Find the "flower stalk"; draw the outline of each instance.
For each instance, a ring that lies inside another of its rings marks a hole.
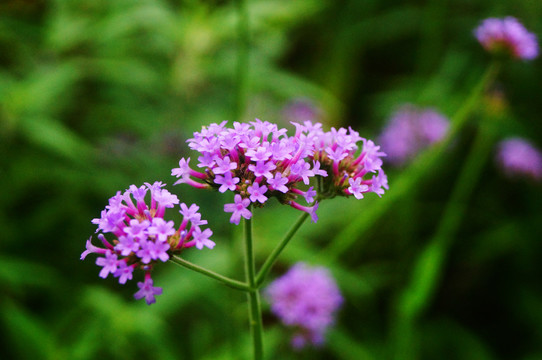
[[[194,271],[216,280],[221,282],[227,286],[234,289],[244,291],[249,291],[254,290],[249,285],[243,282],[236,280],[230,278],[217,273],[197,265],[182,258],[175,255],[170,258],[170,261],[177,265]]]
[[[260,269],[255,279],[257,287],[260,287],[263,283],[270,270],[274,264],[278,257],[292,238],[309,216],[309,213],[303,213],[281,241],[273,250],[264,263]]]
[[[435,233],[418,258],[413,270],[410,282],[399,297],[395,335],[396,344],[395,353],[395,359],[416,359],[416,350],[413,346],[414,342],[416,321],[428,306],[434,294],[446,261],[446,255],[452,244],[458,229],[465,214],[471,196],[485,164],[490,154],[495,141],[494,129],[487,122],[482,122],[478,128],[478,132],[453,189]]]
[[[245,239],[245,268],[246,280],[250,288],[247,294],[249,306],[249,315],[250,327],[253,343],[253,360],[261,360],[263,357],[263,330],[259,289],[256,286],[255,263],[253,247],[252,224],[252,219],[244,219]]]
[[[339,242],[332,242],[320,252],[331,261],[338,259],[344,252],[351,248],[352,244],[364,238],[365,232],[369,230],[372,225],[388,211],[395,202],[411,192],[439,161],[446,150],[456,136],[464,127],[484,92],[496,77],[500,67],[500,63],[494,61],[485,71],[464,102],[451,119],[451,128],[446,137],[432,148],[421,153],[413,163],[394,180],[393,191],[388,192],[385,197],[376,202],[369,200],[365,202],[365,206],[370,206],[371,210],[363,217],[345,226],[343,230],[336,237],[343,240]]]
[[[247,4],[247,0],[238,0],[235,2],[238,19],[237,23],[238,43],[236,78],[237,85],[234,110],[234,118],[238,121],[242,121],[246,106],[247,100],[247,96],[249,89],[249,73],[250,51],[250,43],[249,20]]]

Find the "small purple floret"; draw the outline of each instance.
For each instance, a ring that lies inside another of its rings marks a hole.
[[[120,251],[121,256],[129,256],[133,251],[134,253],[138,251],[140,247],[139,241],[134,238],[133,236],[128,234],[128,235],[124,236],[120,236],[118,239],[119,241],[115,247],[115,251]]]
[[[134,294],[134,298],[138,300],[144,298],[147,304],[150,305],[156,302],[155,295],[162,295],[162,288],[153,286],[153,281],[148,272],[145,277],[145,281],[136,283],[140,289]]]
[[[121,284],[125,284],[127,280],[132,280],[134,267],[132,266],[128,266],[125,261],[119,261],[118,267],[114,274],[114,276],[119,278],[119,283]]]
[[[267,180],[270,187],[274,190],[275,190],[279,191],[283,193],[287,193],[289,190],[287,186],[285,185],[289,182],[287,177],[282,177],[282,173],[275,173],[275,176],[272,178]]]
[[[193,217],[197,214],[198,214],[199,207],[195,204],[191,204],[189,208],[185,203],[180,203],[181,210],[179,210],[180,214],[184,216],[183,217],[189,221],[191,221]]]
[[[259,184],[255,182],[250,186],[246,189],[250,195],[249,199],[252,203],[257,202],[263,203],[262,204],[266,202],[268,198],[264,195],[267,191],[267,186],[265,185],[259,186]]]
[[[96,260],[96,265],[101,266],[103,267],[99,274],[99,276],[105,279],[107,277],[109,273],[115,273],[117,269],[118,265],[117,255],[110,251],[110,250],[106,250],[105,257],[98,257]]]
[[[349,183],[350,187],[348,187],[348,191],[353,194],[356,198],[357,199],[362,199],[363,197],[363,193],[368,192],[369,190],[369,186],[364,184],[361,184],[362,179],[358,178],[354,179],[350,178]]]
[[[229,171],[224,174],[224,176],[220,175],[216,175],[215,179],[215,183],[219,185],[221,185],[219,189],[219,192],[223,193],[227,191],[227,190],[234,191],[236,190],[236,185],[241,180],[237,177],[233,177],[231,172]]]
[[[208,238],[213,234],[210,229],[206,229],[203,231],[198,227],[196,227],[192,235],[195,242],[195,244],[196,248],[200,250],[204,247],[209,247],[207,248],[212,249],[215,245],[215,243],[211,240]]]
[[[148,234],[151,236],[155,236],[157,240],[161,242],[165,242],[169,236],[173,235],[175,232],[174,226],[174,222],[170,221],[166,222],[163,218],[153,218],[152,225],[148,227]]]
[[[251,203],[249,199],[243,199],[240,194],[236,194],[234,198],[234,203],[226,204],[224,206],[224,211],[232,213],[230,220],[231,223],[238,225],[240,222],[241,217],[247,219],[251,219],[252,213],[247,209],[250,204]]]

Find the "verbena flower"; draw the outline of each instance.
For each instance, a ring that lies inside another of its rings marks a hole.
[[[310,214],[313,221],[317,220],[316,211],[318,204],[314,199],[332,197],[337,195],[348,196],[353,195],[359,199],[367,192],[375,192],[380,196],[387,187],[387,179],[381,168],[382,162],[380,158],[384,155],[372,141],[361,138],[358,133],[350,129],[332,129],[328,132],[323,132],[321,124],[306,120],[303,124],[295,123],[296,131],[295,136],[288,136],[287,131],[274,124],[257,119],[249,123],[233,122],[233,128],[226,127],[226,120],[220,124],[212,124],[195,133],[193,138],[188,140],[189,147],[199,153],[197,167],[203,171],[196,171],[189,166],[190,158],[182,158],[179,162],[179,167],[172,170],[172,176],[179,178],[174,184],[186,183],[197,188],[213,188],[223,193],[231,191],[236,194],[234,203],[224,205],[224,211],[233,213],[229,222],[239,224],[241,217],[250,218],[249,204],[261,208],[272,196],[282,203]],[[300,197],[310,206],[306,206],[297,202]],[[356,180],[355,187],[351,186],[350,179]],[[310,186],[312,180],[316,186]]]
[[[449,127],[449,120],[441,114],[430,108],[419,108],[410,104],[407,104],[400,107],[392,116],[379,138],[382,148],[387,154],[387,161],[396,166],[400,166],[405,164],[412,160],[419,152],[444,138],[448,131]]]
[[[342,128],[337,129],[333,128],[325,133],[321,128],[321,124],[306,121],[302,124],[293,123],[296,127],[296,134],[294,138],[299,142],[308,144],[309,151],[307,157],[313,164],[313,172],[320,176],[318,187],[318,196],[322,198],[331,198],[335,196],[354,196],[360,200],[366,192],[374,192],[380,196],[384,193],[384,189],[388,189],[387,178],[382,168],[382,157],[387,156],[373,141],[360,137],[358,132],[349,127],[348,129]],[[361,185],[355,188],[351,186],[351,180]]]
[[[293,328],[294,332],[291,344],[298,349],[303,347],[309,343],[318,346],[323,344],[326,331],[334,322],[336,314],[343,301],[341,294],[334,280],[326,268],[322,267],[310,267],[303,263],[296,263],[286,274],[272,282],[265,290],[265,295],[271,306],[272,312],[287,326]]]
[[[496,159],[498,164],[505,174],[512,177],[529,177],[538,181],[542,180],[542,154],[539,149],[535,148],[529,141],[521,138],[510,138],[504,140],[498,144]]]
[[[179,253],[184,249],[194,247],[201,249],[205,247],[212,249],[215,244],[209,237],[213,234],[210,229],[201,230],[200,225],[206,225],[207,221],[201,219],[201,215],[197,212],[199,207],[193,203],[190,207],[181,202],[179,211],[184,217],[179,227],[175,227],[174,221],[166,221],[164,217],[166,208],[172,208],[179,203],[178,197],[161,188],[165,185],[159,182],[138,187],[132,184],[124,193],[119,192],[109,200],[109,204],[102,212],[100,218],[93,219],[92,223],[97,225],[98,238],[104,247],[98,247],[93,245],[90,238],[86,244],[86,249],[81,255],[81,260],[85,259],[88,254],[93,253],[98,254],[96,264],[102,268],[98,276],[106,279],[110,273],[119,279],[119,283],[124,284],[133,278],[133,271],[137,269],[143,270],[145,274],[145,281],[138,283],[139,291],[133,296],[137,299],[144,298],[149,305],[155,302],[155,295],[162,294],[162,288],[154,287],[151,272],[156,263],[167,261],[172,254]],[[109,233],[112,238],[108,241],[104,235]],[[150,202],[144,201],[150,192]]]
[[[496,18],[490,18],[486,19],[475,29],[474,34],[482,46],[488,51],[495,54],[502,54],[520,59],[529,60],[536,58],[538,55],[539,49],[536,35],[527,31],[525,27],[514,17],[506,17],[502,19]]]
[[[295,122],[312,121],[316,121],[322,118],[322,110],[317,107],[314,102],[309,99],[304,98],[300,98],[294,100],[290,103],[284,108],[283,113],[284,117],[289,121]]]

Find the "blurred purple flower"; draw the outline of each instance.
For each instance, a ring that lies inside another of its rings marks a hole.
[[[286,119],[290,122],[295,122],[314,121],[318,121],[322,116],[322,111],[318,108],[315,105],[311,100],[307,99],[298,99],[293,101],[284,108],[283,113]]]
[[[474,34],[482,46],[488,51],[495,54],[504,53],[515,58],[526,60],[532,60],[538,56],[539,49],[536,35],[527,31],[525,27],[514,17],[506,17],[502,19],[496,18],[490,18],[486,19],[475,29]]]
[[[449,123],[448,119],[436,111],[430,108],[418,108],[409,104],[400,107],[392,116],[390,120],[380,136],[380,141],[382,149],[387,154],[389,163],[398,166],[403,165],[413,159],[419,152],[444,138],[449,128]]]
[[[520,138],[510,138],[502,141],[498,146],[496,159],[500,167],[508,176],[515,177],[529,177],[539,181],[542,179],[542,153],[529,142],[527,140]]]
[[[291,345],[298,349],[302,348],[308,343],[318,346],[323,344],[326,331],[334,322],[336,313],[343,300],[335,281],[325,267],[310,267],[303,263],[296,263],[286,274],[272,282],[265,291],[265,295],[271,306],[272,312],[281,319],[285,325],[294,328],[294,334]]]

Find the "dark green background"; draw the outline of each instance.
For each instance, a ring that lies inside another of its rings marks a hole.
[[[0,327],[0,352],[5,359],[238,359],[250,356],[245,295],[169,263],[156,268],[155,283],[165,289],[153,307],[132,299],[138,279],[121,287],[115,279],[100,280],[92,255],[82,262],[78,259],[95,227],[91,224],[117,190],[157,180],[173,183],[170,172],[181,156],[190,156],[184,141],[205,124],[235,119],[237,50],[236,9],[232,1],[98,0],[5,0],[0,3]],[[397,306],[425,249],[435,231],[482,118],[492,123],[497,138],[518,135],[542,145],[542,68],[539,61],[506,63],[493,89],[501,93],[501,107],[478,101],[468,123],[437,162],[381,215],[372,216],[379,199],[335,199],[321,204],[318,224],[306,223],[273,270],[273,278],[299,260],[331,267],[346,300],[325,348],[294,353],[288,348],[289,334],[264,307],[265,343],[268,359],[542,359],[542,209],[540,184],[524,179],[506,179],[495,166],[491,153],[479,166],[481,177],[472,180],[473,193],[440,267],[434,292],[409,328],[398,326]],[[257,117],[290,128],[282,109],[295,99],[308,98],[321,109],[323,126],[353,126],[364,137],[375,138],[395,109],[404,102],[435,107],[452,118],[491,61],[471,33],[484,17],[515,15],[534,33],[542,34],[542,2],[535,0],[438,0],[416,1],[368,0],[249,0],[251,46],[247,106],[243,121]],[[197,202],[214,233],[215,250],[186,252],[189,260],[237,278],[242,277],[241,229],[230,224],[221,207],[231,197],[180,186],[171,189],[186,203]],[[299,213],[274,202],[255,213],[255,237],[258,262],[262,261]],[[348,233],[349,247],[338,255],[327,251],[345,240],[344,226],[369,218],[362,230]],[[395,181],[408,170],[387,168],[392,193]]]

